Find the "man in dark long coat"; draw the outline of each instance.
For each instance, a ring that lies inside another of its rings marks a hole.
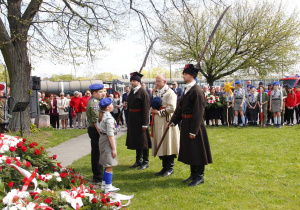
[[[189,64],[184,67],[183,76],[184,82],[186,83],[180,103],[177,105],[179,106],[177,110],[174,114],[174,117],[170,123],[170,126],[176,125],[182,120],[181,130],[180,137],[180,147],[178,160],[186,164],[190,165],[191,173],[190,177],[182,182],[192,182],[187,186],[194,186],[204,182],[204,175],[205,165],[212,163],[212,160],[209,142],[203,118],[205,107],[205,101],[203,92],[200,88],[196,83],[195,79],[197,76],[199,69],[197,69],[191,64]]]
[[[149,167],[148,163],[149,161],[149,148],[151,148],[151,141],[149,132],[148,127],[149,123],[149,119],[150,101],[149,96],[145,89],[141,88],[141,79],[143,75],[138,73],[139,72],[135,72],[131,74],[130,80],[132,87],[132,89],[127,99],[127,104],[129,113],[128,114],[128,127],[127,134],[126,145],[128,149],[136,150],[136,162],[129,168],[134,168],[139,167],[139,170],[143,170]]]

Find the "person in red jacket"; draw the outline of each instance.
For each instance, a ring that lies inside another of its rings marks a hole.
[[[296,105],[295,109],[296,113],[296,123],[299,124],[300,124],[300,85],[297,85],[295,88],[295,94],[297,99],[296,101]]]
[[[81,126],[82,119],[81,121],[82,114],[81,107],[80,103],[81,99],[79,96],[79,92],[77,90],[74,94],[74,97],[71,99],[70,104],[71,108],[75,108],[76,116],[72,116],[72,120],[74,125],[74,128],[76,128],[76,118],[78,122],[78,129],[81,129],[82,124]]]
[[[82,114],[82,128],[85,129],[87,128],[86,110],[86,107],[91,97],[91,93],[88,89],[85,93],[85,95],[81,98],[80,102]]]
[[[288,86],[288,90],[287,94],[288,94],[287,98],[285,100],[286,111],[287,117],[287,121],[290,126],[291,126],[295,125],[293,124],[294,120],[294,112],[297,100],[297,97],[292,88],[289,84]]]

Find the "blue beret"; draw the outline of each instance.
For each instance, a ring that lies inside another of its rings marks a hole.
[[[276,85],[278,85],[279,87],[280,83],[279,81],[275,81],[273,84],[273,86]]]
[[[253,88],[256,88],[256,86],[251,86],[251,90]]]
[[[241,80],[238,80],[234,83],[237,84],[241,84]]]
[[[251,88],[252,85],[249,84],[246,86]]]
[[[99,103],[99,105],[101,109],[105,108],[112,103],[112,99],[110,97],[102,99]]]
[[[158,109],[161,107],[162,101],[160,97],[156,97],[152,99],[151,102],[151,107],[154,109],[160,110]]]
[[[89,86],[90,90],[99,90],[104,88],[104,85],[103,84],[99,84],[95,83],[97,84],[93,84]]]

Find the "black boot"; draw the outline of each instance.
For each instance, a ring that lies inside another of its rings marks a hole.
[[[156,176],[160,176],[161,175],[166,171],[167,164],[166,161],[166,157],[168,156],[160,156],[162,157],[158,157],[162,160],[162,167],[163,167],[161,171],[155,174]]]
[[[175,156],[173,155],[169,156],[167,156],[166,159],[167,166],[166,170],[162,175],[162,177],[165,177],[170,175],[174,173],[174,172],[173,168],[175,164],[174,165],[174,160]]]
[[[130,166],[130,168],[134,168],[138,167],[142,165],[142,156],[143,150],[136,150],[136,163],[135,161],[134,165]]]
[[[190,177],[182,181],[185,183],[193,180],[194,180],[196,171],[195,170],[195,166],[194,165],[190,165],[190,169],[191,173]]]
[[[195,167],[195,171],[196,171],[194,180],[187,186],[195,186],[201,183],[204,183],[204,172],[205,166],[203,165],[198,165],[196,166]]]
[[[148,163],[149,161],[149,149],[144,149],[143,152],[143,161],[141,165],[138,170],[143,170],[149,167]]]

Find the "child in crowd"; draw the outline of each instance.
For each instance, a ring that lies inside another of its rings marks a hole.
[[[252,85],[250,95],[248,95],[248,109],[249,117],[248,122],[249,120],[249,125],[257,125],[257,94],[256,87]]]
[[[293,126],[294,118],[294,112],[296,104],[297,98],[291,86],[289,84],[287,88],[288,89],[287,94],[287,98],[285,99],[286,113],[287,119],[286,119],[288,124],[291,126]]]
[[[278,81],[277,81],[273,83],[273,89],[270,95],[270,111],[274,112],[273,113],[274,121],[274,127],[277,128],[281,128],[281,112],[283,108],[283,97],[282,93],[279,89],[280,82]]]
[[[242,124],[239,126],[244,127],[245,125],[245,119],[243,110],[244,106],[245,96],[245,91],[246,90],[242,89],[241,81],[239,80],[238,79],[235,83],[235,89],[233,93],[233,95],[232,106],[235,112],[234,123],[236,128],[238,124],[238,116],[239,112],[241,116]]]
[[[259,111],[261,115],[261,110],[263,114],[262,113],[263,119],[261,123],[262,125],[262,127],[266,127],[267,118],[268,114],[268,105],[269,97],[267,92],[266,91],[265,86],[262,86],[259,94],[258,95],[257,99],[258,101]],[[261,119],[259,120],[261,121]]]
[[[101,189],[106,191],[105,193],[118,191],[121,189],[112,186],[112,182],[113,170],[114,166],[118,165],[117,151],[116,146],[116,141],[114,137],[116,134],[116,122],[113,117],[110,113],[113,109],[112,99],[110,98],[105,98],[100,101],[99,105],[101,109],[99,112],[99,116],[97,126],[100,132],[99,146],[100,156],[100,164],[104,167],[106,167],[104,171],[103,180],[101,185]]]

